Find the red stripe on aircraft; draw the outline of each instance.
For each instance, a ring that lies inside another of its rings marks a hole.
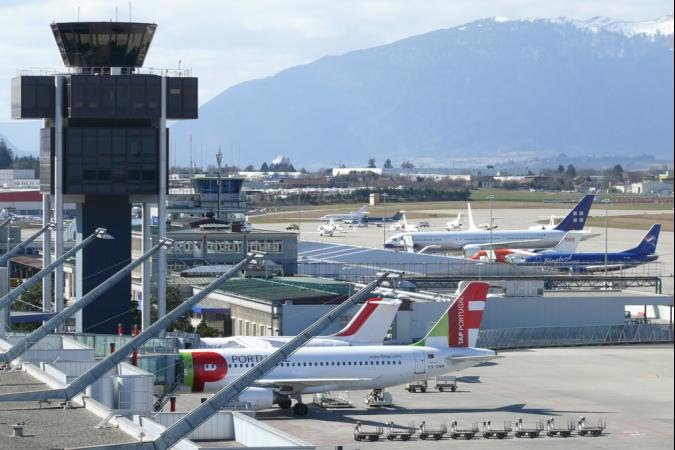
[[[473,311],[469,311],[469,301],[485,301],[489,290],[489,284],[485,282],[471,282],[460,295],[453,304],[448,313],[449,326],[448,343],[450,347],[465,347],[469,346],[469,329],[479,329],[483,314],[483,310]]]
[[[360,313],[352,320],[348,328],[337,333],[335,336],[346,337],[354,335],[363,325],[368,319],[372,315],[379,305],[379,298],[374,298],[367,300],[365,308],[361,309]]]

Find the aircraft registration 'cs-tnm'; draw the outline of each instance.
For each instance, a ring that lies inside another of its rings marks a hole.
[[[464,369],[495,358],[497,353],[488,349],[474,348],[484,309],[489,286],[486,282],[469,282],[462,287],[458,295],[423,339],[411,345],[381,345],[304,347],[285,360],[239,396],[239,402],[248,402],[253,409],[269,408],[276,404],[283,408],[290,408],[292,399],[296,400],[293,410],[296,415],[308,414],[307,406],[301,402],[301,395],[338,390],[379,389],[402,384],[423,378],[436,376]],[[240,349],[207,349],[181,350],[180,355],[184,365],[184,382],[194,392],[217,391],[256,365],[273,352],[274,348],[248,348]]]

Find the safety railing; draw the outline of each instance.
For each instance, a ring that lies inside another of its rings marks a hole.
[[[549,347],[585,346],[600,345],[651,343],[673,343],[673,326],[668,324],[625,324],[610,326],[554,327],[492,329],[480,330],[476,346],[483,348],[489,348],[495,350],[503,349]]]

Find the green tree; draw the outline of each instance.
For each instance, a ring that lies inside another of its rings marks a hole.
[[[166,311],[171,311],[181,304],[185,299],[181,294],[180,289],[175,286],[167,286],[166,295]],[[169,331],[183,331],[191,333],[194,332],[194,328],[191,324],[190,315],[191,314],[187,313],[180,317],[169,326]],[[153,307],[151,310],[151,318],[153,322],[157,320],[157,310],[155,306],[157,304],[157,300],[155,296],[153,296]]]
[[[576,171],[575,167],[571,164],[569,164],[566,169],[565,174],[567,177],[572,178],[576,177]]]
[[[384,163],[383,168],[386,169],[391,169],[393,167],[392,164],[391,160],[388,158],[387,158]]]
[[[196,328],[194,332],[201,337],[218,337],[219,333],[217,329],[210,327],[203,318],[202,319]]]
[[[368,168],[375,168],[376,166],[376,162],[375,158],[369,158],[368,161]]]
[[[42,283],[38,283],[31,288],[22,295],[19,300],[15,301],[12,305],[12,309],[19,311],[30,311],[34,312],[42,310]],[[34,330],[41,326],[41,322],[31,322],[29,323],[23,323],[15,324],[12,328],[17,331],[29,332]]]
[[[8,147],[4,140],[5,139],[0,138],[0,169],[6,169],[11,167],[13,160],[14,155],[12,150]]]
[[[270,170],[268,164],[265,162],[262,163],[260,170],[262,172],[268,172]]]
[[[254,165],[250,164],[245,167],[244,171],[251,172],[255,171]]]
[[[560,174],[564,173],[565,169],[563,165],[559,165],[557,169],[557,172]]]
[[[415,167],[413,163],[409,161],[405,161],[401,163],[400,167],[403,169],[411,169]]]

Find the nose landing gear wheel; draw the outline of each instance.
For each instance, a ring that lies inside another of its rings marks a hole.
[[[299,416],[303,416],[308,414],[308,407],[303,403],[296,403],[293,407],[293,412],[294,414]]]

